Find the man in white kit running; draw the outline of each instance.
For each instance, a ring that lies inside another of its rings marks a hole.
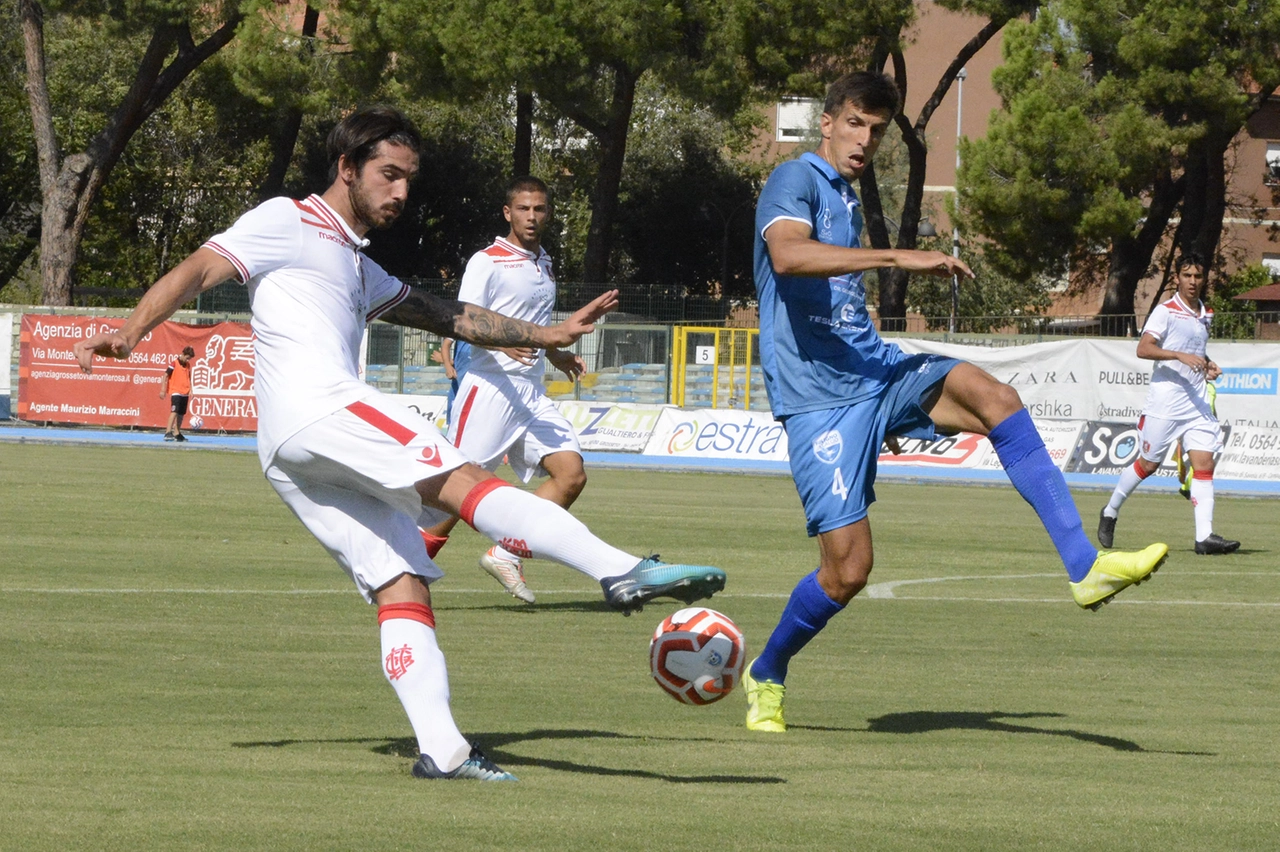
[[[1157,306],[1146,320],[1136,354],[1141,358],[1154,361],[1148,397],[1138,424],[1140,451],[1133,465],[1123,471],[1108,504],[1100,511],[1098,541],[1105,548],[1112,547],[1120,507],[1139,484],[1158,469],[1174,441],[1180,439],[1194,470],[1190,488],[1195,524],[1195,553],[1204,555],[1232,553],[1240,547],[1240,541],[1229,540],[1213,532],[1215,454],[1222,450],[1221,427],[1206,392],[1206,382],[1221,376],[1221,370],[1206,354],[1213,312],[1205,307],[1200,298],[1206,281],[1205,263],[1197,254],[1182,255],[1176,263],[1176,290],[1173,297]]]
[[[664,564],[628,554],[602,542],[560,507],[511,486],[472,463],[425,420],[358,379],[359,352],[364,328],[374,317],[495,348],[569,346],[616,304],[616,291],[602,295],[559,325],[541,328],[470,305],[443,300],[403,284],[362,254],[368,231],[388,226],[401,213],[418,166],[420,138],[410,122],[393,108],[369,106],[346,117],[328,136],[331,186],[304,200],[274,198],[243,215],[230,229],[212,238],[154,284],[118,331],[101,333],[74,346],[78,361],[87,373],[94,355],[124,359],[147,333],[200,293],[232,277],[247,285],[252,305],[259,421],[258,446],[265,477],[293,512],[348,573],[365,599],[378,605],[383,670],[407,712],[421,751],[411,772],[421,778],[514,780],[464,738],[451,717],[445,660],[436,642],[429,584],[443,574],[426,553],[417,525],[424,512],[439,520],[455,514],[492,539],[518,538],[530,552],[574,566],[606,570],[605,601],[626,613],[661,594],[692,602],[724,587],[724,573],[715,568]]]
[[[549,476],[533,493],[568,509],[582,492],[587,479],[575,431],[544,391],[542,352],[525,348],[487,349],[472,348],[451,408],[447,436],[451,443],[479,465],[492,472],[507,458],[515,473],[526,483],[537,473]],[[544,326],[550,324],[557,291],[550,257],[540,243],[550,217],[549,191],[543,180],[525,175],[509,183],[502,215],[510,225],[509,233],[469,259],[457,299],[511,317]],[[479,566],[501,583],[510,594],[529,604],[536,598],[526,584],[521,557],[529,554],[522,547],[509,542],[496,544],[480,557]],[[545,357],[572,380],[585,371],[584,361],[573,353],[548,347]],[[438,552],[457,520],[452,518],[423,533],[430,553]],[[604,577],[594,570],[587,573],[598,581]]]

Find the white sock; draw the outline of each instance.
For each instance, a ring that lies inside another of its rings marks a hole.
[[[417,738],[420,752],[431,757],[438,768],[447,772],[460,766],[469,756],[470,746],[453,721],[449,704],[450,693],[444,656],[437,644],[432,610],[424,604],[404,603],[380,606],[379,611],[383,672],[402,703]]]
[[[491,549],[494,557],[512,562],[521,565],[521,558],[507,550],[499,544],[495,544]]]
[[[641,559],[615,548],[596,537],[588,528],[557,504],[511,486],[499,479],[490,479],[475,487],[466,497],[460,509],[462,519],[512,553],[523,558],[546,558],[562,563],[598,580],[629,572]]]
[[[1205,475],[1197,470],[1193,476],[1190,489],[1191,501],[1194,507],[1195,529],[1195,538],[1197,542],[1205,540],[1213,531],[1214,491],[1212,473]]]
[[[1118,517],[1120,507],[1146,477],[1135,459],[1134,464],[1124,469],[1107,505],[1104,509],[1104,513],[1107,517],[1114,518]]]

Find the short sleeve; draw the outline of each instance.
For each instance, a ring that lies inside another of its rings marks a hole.
[[[489,281],[493,267],[491,259],[485,252],[478,252],[469,259],[459,289],[458,300],[464,302],[487,308],[490,302],[488,290]]]
[[[361,255],[361,267],[364,284],[370,298],[370,309],[366,319],[372,321],[402,302],[408,295],[410,290],[409,286],[387,272],[379,265],[366,256]]]
[[[223,256],[235,266],[241,284],[253,278],[291,264],[296,258],[301,246],[299,209],[292,199],[282,197],[269,200],[242,215],[230,228],[206,241],[203,246]]]
[[[757,232],[763,237],[769,226],[782,219],[799,221],[812,227],[817,200],[810,174],[812,168],[801,160],[793,160],[780,166],[771,174],[758,200],[756,216]]]
[[[1169,309],[1162,304],[1156,306],[1147,319],[1142,331],[1143,335],[1151,334],[1158,342],[1163,340],[1168,329],[1169,315]]]

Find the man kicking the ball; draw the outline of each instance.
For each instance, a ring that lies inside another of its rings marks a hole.
[[[1013,484],[1039,515],[1066,568],[1074,598],[1081,607],[1095,609],[1128,586],[1145,580],[1166,558],[1167,546],[1157,543],[1138,553],[1097,553],[1085,535],[1077,509],[1016,391],[972,364],[932,355],[909,356],[879,337],[866,308],[863,271],[892,266],[923,274],[973,276],[962,260],[939,252],[861,248],[862,215],[851,183],[863,173],[899,108],[899,94],[892,78],[858,71],[830,86],[821,118],[819,148],[775,169],[760,196],[756,214],[755,279],[759,297],[761,361],[771,408],[787,432],[793,476],[805,510],[809,535],[819,537],[820,567],[797,584],[765,648],[743,673],[748,702],[747,727],[754,731],[784,732],[783,700],[789,661],[865,586],[874,561],[868,512],[879,449],[888,434],[931,439],[938,433],[966,431],[988,436]]]
[[[119,331],[98,334],[74,347],[83,370],[90,371],[94,355],[125,359],[144,335],[200,293],[232,277],[248,286],[254,318],[259,455],[266,478],[291,510],[349,574],[364,597],[378,606],[384,673],[403,704],[419,742],[420,756],[411,770],[418,778],[514,780],[465,739],[452,719],[445,661],[436,641],[429,583],[443,575],[427,554],[416,524],[425,507],[435,510],[437,520],[455,514],[492,539],[515,538],[537,556],[607,571],[606,601],[626,613],[661,594],[692,602],[723,588],[725,575],[717,568],[666,564],[628,554],[603,542],[559,506],[513,487],[473,464],[420,416],[380,393],[358,378],[359,353],[365,324],[376,318],[487,346],[564,347],[591,330],[593,322],[616,306],[616,291],[600,296],[558,326],[544,327],[511,319],[473,305],[442,300],[400,282],[362,254],[368,231],[388,226],[401,213],[418,166],[420,138],[410,122],[394,109],[373,107],[350,114],[328,137],[331,185],[324,193],[301,200],[274,198],[243,215],[230,229],[212,238],[152,286]]]

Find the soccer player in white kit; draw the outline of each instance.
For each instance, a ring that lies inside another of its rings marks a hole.
[[[506,459],[525,483],[536,473],[549,476],[533,493],[568,509],[582,492],[587,479],[575,431],[546,394],[542,381],[544,369],[541,351],[524,348],[493,350],[475,347],[461,379],[451,410],[447,436],[467,457],[492,472]],[[525,175],[509,183],[502,214],[510,226],[509,233],[469,259],[457,299],[507,316],[544,326],[550,324],[557,290],[550,257],[540,243],[550,217],[549,191],[543,180]],[[536,598],[526,584],[521,557],[528,553],[511,542],[496,544],[479,558],[480,567],[500,582],[510,594],[529,604]],[[585,363],[572,352],[547,348],[546,359],[572,379],[584,373]],[[450,519],[423,533],[430,553],[437,553],[457,519]],[[598,581],[604,576],[593,569],[588,574]]]
[[[359,351],[365,326],[374,317],[487,346],[552,347],[569,345],[616,305],[616,292],[606,293],[557,326],[540,327],[462,303],[446,301],[401,283],[362,254],[368,231],[389,225],[401,213],[418,166],[420,138],[410,122],[393,108],[369,107],[350,114],[328,137],[331,185],[324,193],[301,200],[274,198],[243,215],[230,229],[212,238],[154,284],[118,331],[101,333],[75,345],[76,358],[87,373],[94,355],[124,359],[147,333],[200,293],[232,277],[248,286],[253,312],[260,457],[267,480],[293,512],[348,573],[365,599],[378,605],[384,673],[404,706],[421,750],[411,772],[418,778],[514,780],[461,735],[451,715],[446,664],[436,641],[429,583],[443,575],[426,552],[417,524],[424,512],[438,520],[455,514],[492,539],[518,538],[530,552],[574,566],[607,566],[606,602],[627,613],[659,594],[693,601],[723,588],[724,573],[714,568],[665,564],[627,554],[598,539],[559,506],[513,487],[472,463],[425,420],[358,379]]]
[[[1203,555],[1232,553],[1240,547],[1240,541],[1229,540],[1213,532],[1215,454],[1222,450],[1221,427],[1206,393],[1206,382],[1221,376],[1221,370],[1206,354],[1213,312],[1205,307],[1200,298],[1206,279],[1205,264],[1199,256],[1186,253],[1177,262],[1175,296],[1157,306],[1146,321],[1136,353],[1141,358],[1154,361],[1149,393],[1138,425],[1141,451],[1132,466],[1124,470],[1108,504],[1101,510],[1097,538],[1104,548],[1112,547],[1120,507],[1140,483],[1156,471],[1174,442],[1180,438],[1194,470],[1190,491],[1195,523],[1195,553]]]

